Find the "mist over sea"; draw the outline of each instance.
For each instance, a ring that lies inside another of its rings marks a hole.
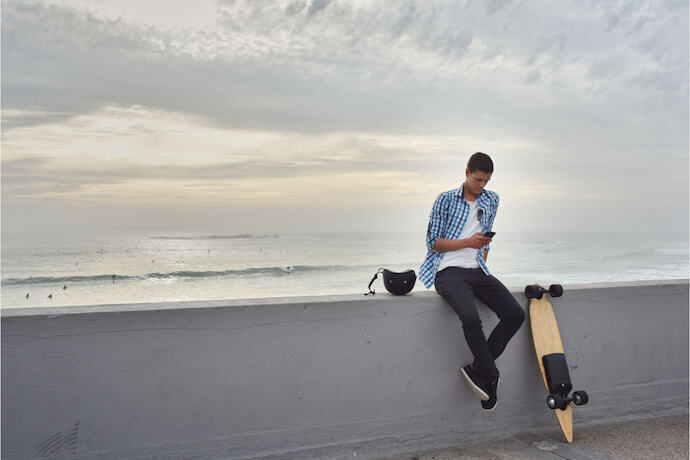
[[[65,232],[34,231],[2,236],[2,308],[88,305],[188,300],[212,300],[313,295],[363,294],[374,273],[382,267],[397,271],[413,269],[417,272],[426,252],[424,232],[283,233],[227,234],[203,233],[151,233],[116,235],[81,235]],[[688,233],[603,232],[500,232],[494,238],[488,260],[491,272],[509,287],[521,288],[534,282],[572,284],[605,282],[688,278]],[[372,286],[379,292],[386,292],[380,278]],[[426,290],[418,280],[414,291]]]

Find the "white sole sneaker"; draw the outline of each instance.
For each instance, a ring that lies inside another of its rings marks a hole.
[[[491,411],[495,410],[495,409],[497,405],[497,400],[496,403],[492,406],[494,407],[488,408],[484,406],[484,402],[482,402],[482,408],[486,411]],[[497,383],[496,384],[498,388],[499,380],[499,379],[497,379]]]
[[[467,381],[471,388],[478,397],[483,401],[489,401],[489,396],[482,388],[475,384],[469,376],[465,371],[464,368],[461,368],[461,372],[464,377]]]

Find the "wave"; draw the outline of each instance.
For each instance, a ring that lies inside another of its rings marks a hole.
[[[197,236],[153,236],[149,237],[150,239],[161,240],[203,240],[226,239],[258,239],[275,238],[279,238],[279,236],[275,234],[271,235],[264,235],[242,234],[237,234],[235,235],[219,235]]]
[[[216,278],[229,277],[240,277],[256,275],[283,276],[293,273],[299,273],[319,271],[337,271],[352,268],[352,266],[334,265],[323,266],[301,265],[296,266],[262,267],[253,267],[244,269],[211,271],[178,271],[163,273],[158,272],[139,275],[134,274],[124,275],[113,274],[109,275],[41,277],[19,278],[2,279],[2,286],[23,285],[50,284],[81,283],[91,283],[134,280],[170,280]]]
[[[646,248],[638,249],[620,254],[606,256],[605,259],[613,260],[640,259],[647,259],[656,256],[656,257],[661,256],[666,257],[676,255],[682,255],[688,251],[678,250],[680,249],[671,249],[651,248]]]

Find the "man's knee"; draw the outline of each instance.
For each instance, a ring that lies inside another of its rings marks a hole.
[[[522,325],[524,321],[526,316],[524,310],[518,305],[520,304],[515,303],[514,307],[509,310],[509,314],[506,316],[505,320],[518,327]]]
[[[526,316],[524,311],[514,298],[511,296],[506,302],[502,308],[497,312],[500,320],[508,324],[513,325],[516,329],[520,327],[524,321]]]

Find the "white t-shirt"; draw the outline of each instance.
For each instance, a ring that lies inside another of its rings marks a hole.
[[[438,269],[440,271],[447,267],[478,268],[479,264],[477,258],[479,249],[468,248],[458,250],[445,252],[442,256]],[[478,206],[477,201],[471,202],[467,201],[470,206],[469,215],[459,238],[464,239],[469,238],[476,233],[482,231],[482,225],[478,218]]]

